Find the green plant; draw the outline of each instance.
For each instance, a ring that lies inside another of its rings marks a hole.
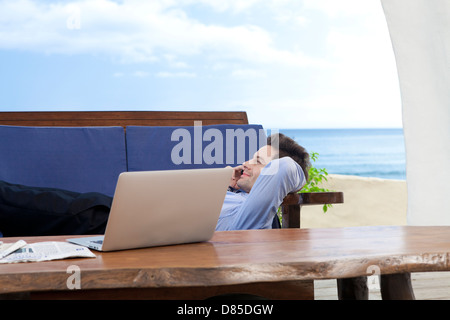
[[[321,187],[321,185],[324,181],[328,181],[327,179],[328,173],[325,168],[316,168],[313,164],[318,158],[319,154],[315,152],[311,152],[310,157],[312,164],[308,172],[309,177],[307,182],[303,188],[298,193],[315,192],[328,192],[332,190]],[[325,204],[323,207],[323,212],[326,213],[328,209],[333,206],[330,204]]]

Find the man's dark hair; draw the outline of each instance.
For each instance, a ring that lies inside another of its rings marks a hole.
[[[300,165],[304,172],[307,181],[308,179],[308,171],[311,166],[309,154],[304,147],[300,146],[297,142],[281,133],[276,133],[278,134],[273,134],[267,138],[267,144],[276,147],[278,143],[278,147],[279,151],[278,158],[282,158],[287,156],[290,157]]]

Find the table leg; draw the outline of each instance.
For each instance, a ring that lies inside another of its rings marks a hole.
[[[415,300],[415,296],[413,290],[411,282],[411,277],[410,273],[402,273],[400,274],[386,274],[380,276],[380,289],[383,300]]]
[[[337,283],[338,295],[339,300],[368,300],[368,295],[367,276],[360,276],[362,277],[345,278],[337,279]]]

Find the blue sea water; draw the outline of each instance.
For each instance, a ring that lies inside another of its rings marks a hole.
[[[405,180],[406,176],[405,171],[405,153],[403,131],[402,129],[279,129],[279,132],[284,134],[292,138],[301,145],[306,148],[308,152],[315,152],[319,154],[318,160],[312,164],[317,168],[326,168],[328,173],[333,174],[355,175],[365,177],[374,177],[388,179]]]

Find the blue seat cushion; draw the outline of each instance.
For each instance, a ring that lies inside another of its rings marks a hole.
[[[99,192],[111,196],[113,196],[119,173],[127,171],[125,140],[125,135],[123,127],[34,127],[0,126],[0,180],[16,184],[21,184],[29,186],[57,188],[78,192]]]
[[[187,169],[214,167],[236,166],[251,158],[258,149],[266,144],[266,133],[261,125],[227,125],[188,126],[184,127],[173,127],[127,126],[126,131],[126,136],[128,171],[141,171]]]

